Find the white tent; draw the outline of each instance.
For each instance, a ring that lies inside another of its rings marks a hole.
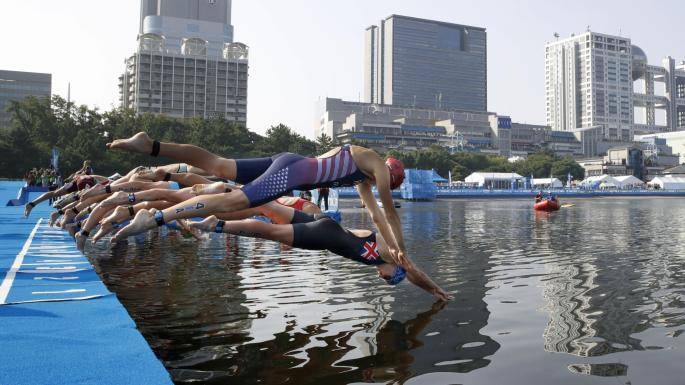
[[[505,173],[483,172],[475,172],[465,178],[465,183],[478,186],[479,187],[484,187],[498,189],[510,189],[513,181],[519,181],[524,179],[521,175],[514,173]]]
[[[640,187],[644,186],[645,183],[643,181],[636,177],[631,175],[626,175],[622,176],[615,176],[614,179],[615,179],[619,182],[618,187],[623,188],[629,188]]]
[[[653,179],[649,184],[653,186],[657,186],[661,189],[678,190],[685,190],[685,177],[658,176]]]
[[[563,187],[563,183],[557,178],[535,178],[532,180],[532,184],[533,188],[561,188]]]
[[[614,178],[608,175],[604,174],[599,176],[592,176],[587,178],[580,183],[582,185],[589,188],[607,188],[616,187],[620,186],[620,182]]]

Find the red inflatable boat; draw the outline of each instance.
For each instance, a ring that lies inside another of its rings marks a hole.
[[[545,199],[540,202],[534,205],[534,209],[540,211],[555,211],[560,209],[560,204],[558,200],[554,200],[554,201],[546,199]]]

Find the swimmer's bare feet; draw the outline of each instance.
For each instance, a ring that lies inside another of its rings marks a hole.
[[[99,204],[102,206],[108,206],[119,205],[129,203],[133,203],[129,198],[129,193],[121,191],[112,194],[111,196],[104,200]],[[131,195],[133,196],[133,200],[135,203],[135,195]]]
[[[150,211],[143,209],[138,212],[134,218],[129,224],[118,231],[112,239],[112,243],[118,242],[132,235],[135,235],[157,227],[153,212],[154,209]]]
[[[127,219],[131,217],[128,207],[120,206],[112,210],[111,214],[104,218],[100,222],[100,228],[94,236],[92,242],[96,243],[103,237],[109,233],[113,230],[115,224],[122,222]]]
[[[201,240],[202,238],[199,231],[196,229],[191,228],[189,225],[191,223],[190,221],[183,219],[179,219],[181,220],[177,220],[182,232],[185,233],[189,234],[195,238],[197,240]]]
[[[87,237],[80,232],[79,232],[75,234],[75,236],[76,246],[79,251],[84,252],[85,244]]]
[[[49,226],[53,226],[59,217],[60,215],[61,214],[57,211],[53,211],[50,215],[49,221],[48,222]]]
[[[117,139],[110,143],[107,143],[106,146],[109,149],[119,149],[137,153],[150,154],[152,151],[153,142],[151,138],[144,132],[139,132],[130,138],[126,139]]]
[[[198,195],[225,193],[226,191],[227,185],[222,182],[217,182],[209,184],[197,184],[192,187],[192,194],[197,196]]]
[[[97,185],[90,188],[84,192],[81,192],[80,197],[81,201],[91,197],[98,195],[106,194],[106,188],[101,185]]]
[[[69,234],[73,237],[75,237],[76,233],[77,233],[78,229],[75,223],[70,223],[63,226],[63,229],[67,230]]]
[[[24,217],[27,218],[35,205],[33,202],[28,202],[25,206],[24,213]]]
[[[216,226],[218,219],[216,216],[212,215],[199,222],[190,222],[188,226],[192,229],[195,229],[206,232],[213,232],[216,230]]]
[[[79,221],[86,217],[89,213],[88,209],[85,209],[81,211],[74,217],[74,221]],[[92,213],[92,210],[91,211]]]

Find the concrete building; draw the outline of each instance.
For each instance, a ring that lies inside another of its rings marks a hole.
[[[319,107],[321,116],[315,131],[317,137],[324,133],[339,143],[348,143],[353,140],[364,141],[370,146],[383,151],[396,148],[413,149],[425,148],[435,144],[451,147],[467,147],[479,150],[495,149],[492,144],[491,116],[496,114],[489,112],[481,112],[404,107],[345,101],[340,99],[326,98]]]
[[[51,74],[15,71],[0,70],[0,127],[6,127],[10,125],[11,115],[5,111],[11,101],[16,100],[21,100],[28,96],[43,97],[51,97],[51,84],[52,78]]]
[[[582,160],[577,162],[585,169],[585,178],[606,175],[613,176],[626,175],[632,175],[644,181],[648,174],[648,170],[645,168],[644,153],[641,147],[637,145],[629,145],[613,148],[608,150],[606,155],[602,158]]]
[[[364,100],[368,103],[392,105],[396,106],[430,108],[438,110],[458,109],[485,112],[487,108],[487,55],[486,32],[484,28],[463,25],[396,15],[391,15],[375,26],[367,27],[365,34],[364,72]]]
[[[605,139],[628,141],[632,138],[633,115],[632,92],[633,88],[632,75],[632,55],[630,39],[602,34],[589,32],[547,44],[545,54],[546,122],[553,130],[570,131],[579,127],[603,126]]]
[[[232,42],[233,28],[230,24],[230,0],[216,0],[207,2],[178,0],[141,0],[141,19],[137,51],[126,62],[125,72],[119,79],[121,106],[133,109],[138,113],[158,113],[180,118],[199,116],[206,118],[216,117],[246,125],[248,61],[248,46]]]
[[[579,128],[601,127],[605,142],[630,142],[635,134],[644,134],[674,131],[685,126],[685,63],[676,64],[672,57],[664,58],[661,66],[650,65],[643,50],[632,44],[629,38],[604,34],[589,31],[582,34],[547,44],[545,52],[546,120],[553,130],[573,131]],[[654,82],[663,84],[664,93],[658,96]],[[657,110],[665,111],[663,122],[657,121]]]
[[[185,38],[196,37],[206,40],[208,55],[213,56],[221,56],[225,43],[233,42],[233,27],[231,23],[231,0],[141,0],[141,5],[139,29],[139,34],[153,33],[165,37],[165,45],[168,50],[176,50],[180,52]]]
[[[672,154],[679,156],[679,164],[685,164],[685,131],[676,131],[674,132],[669,132],[656,134],[640,135],[636,135],[635,138],[636,141],[641,141],[645,140],[649,138],[656,138],[663,139],[666,146],[670,147]]]
[[[322,105],[321,117],[316,129],[316,137],[325,134],[338,143],[364,142],[369,146],[381,151],[392,149],[414,150],[437,145],[446,147],[453,151],[475,151],[506,156],[525,156],[547,147],[562,156],[584,156],[582,143],[570,132],[551,131],[547,126],[525,124],[512,122],[511,118],[491,112],[483,112],[413,108],[344,101],[340,99],[326,98]]]

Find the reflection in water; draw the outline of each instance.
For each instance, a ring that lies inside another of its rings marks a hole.
[[[583,364],[569,365],[569,370],[574,373],[597,376],[606,377],[626,376],[628,367],[626,365],[618,363],[612,363],[610,364]]]
[[[608,376],[625,376],[637,383],[643,373],[641,359],[628,354],[666,354],[649,362],[666,365],[682,345],[685,283],[684,275],[685,206],[674,200],[655,201],[628,199],[577,201],[575,206],[549,215],[533,214],[528,201],[442,201],[431,203],[405,203],[400,210],[410,256],[448,290],[457,294],[454,302],[430,305],[433,298],[405,283],[395,288],[383,284],[373,270],[322,252],[289,249],[267,241],[213,235],[200,242],[165,233],[142,236],[110,251],[102,246],[92,248],[92,256],[107,285],[118,296],[176,382],[297,384],[324,383],[432,381],[451,383],[499,383],[503,377],[513,384],[536,383],[541,374],[553,376],[561,384],[578,383],[577,373],[587,374],[584,384]],[[343,208],[345,226],[370,229],[374,224],[364,211]],[[666,366],[661,377],[650,375],[648,383],[673,383],[672,369]],[[534,361],[539,374],[529,374],[520,365]],[[580,357],[596,357],[604,362],[573,362]]]

